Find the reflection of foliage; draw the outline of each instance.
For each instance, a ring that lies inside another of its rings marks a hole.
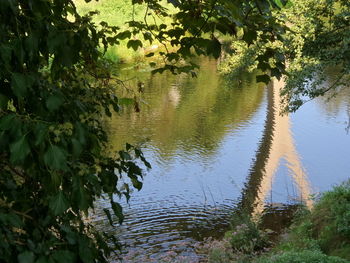
[[[144,138],[152,138],[152,144],[167,154],[176,151],[177,147],[181,147],[188,153],[213,153],[228,129],[234,128],[247,121],[256,110],[261,102],[264,95],[262,85],[255,83],[255,73],[241,75],[241,83],[227,82],[221,79],[216,72],[216,64],[214,60],[203,60],[199,63],[202,69],[197,78],[192,79],[188,76],[180,76],[175,79],[173,76],[157,75],[150,78],[150,74],[144,73],[142,80],[145,84],[145,91],[143,95],[147,105],[141,105],[141,112],[137,113],[128,108],[124,109],[124,114],[115,116],[111,124],[115,136],[113,142],[116,148],[120,148],[124,140],[134,143],[138,142]],[[116,125],[121,122],[129,124],[125,126]],[[141,77],[140,73],[136,75]]]
[[[246,43],[241,41],[234,41],[231,48],[234,50],[233,54],[226,58],[223,63],[220,64],[220,71],[225,74],[229,75],[233,77],[237,76],[243,72],[247,71],[250,72],[256,69],[256,63],[255,59],[257,55],[258,50],[257,44],[247,49]]]
[[[350,55],[349,50],[350,32],[349,28],[350,24],[349,20],[350,2],[341,0],[331,1],[324,0],[320,1],[310,0],[308,1],[295,1],[294,5],[286,12],[286,17],[290,23],[292,32],[286,37],[288,46],[291,50],[288,52],[290,57],[289,74],[287,80],[287,84],[283,92],[287,103],[287,110],[294,111],[307,99],[311,99],[324,94],[329,91],[336,92],[336,88],[347,83],[347,76],[350,72]],[[329,68],[340,67],[340,71],[333,77],[331,82],[327,78],[326,70]]]
[[[237,38],[232,45],[236,53],[228,57],[222,67],[224,73],[234,73],[245,68],[257,68],[269,72],[272,76],[281,77],[281,72],[286,74],[286,86],[282,93],[284,95],[285,111],[295,111],[306,101],[325,94],[330,91],[337,92],[337,87],[347,84],[350,70],[349,44],[350,38],[349,22],[350,2],[341,0],[330,1],[326,0],[295,0],[292,4],[278,11],[273,12],[273,16],[283,24],[289,25],[287,31],[272,41],[260,41],[265,32],[257,33],[257,38],[249,47],[244,44],[242,35],[238,34]],[[335,67],[341,68],[331,82],[326,73],[327,69]],[[284,72],[284,66],[280,63],[284,56],[288,61],[288,70]],[[270,57],[273,49],[277,57],[282,56],[278,61]],[[268,77],[260,79],[268,81]]]

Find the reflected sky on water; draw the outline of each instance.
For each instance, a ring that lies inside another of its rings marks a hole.
[[[147,159],[154,167],[145,175],[143,190],[132,193],[130,202],[125,209],[125,224],[121,227],[111,228],[103,217],[101,210],[97,209],[95,220],[101,228],[114,232],[133,250],[140,250],[152,257],[165,253],[175,246],[180,254],[193,254],[193,243],[209,236],[219,236],[226,230],[231,212],[240,205],[253,204],[260,209],[266,204],[291,204],[301,199],[307,200],[307,195],[326,190],[347,179],[350,168],[350,138],[346,130],[349,117],[350,93],[344,89],[336,99],[325,104],[324,99],[318,99],[308,103],[293,115],[281,117],[278,113],[278,104],[266,87],[255,82],[255,74],[244,74],[238,79],[229,82],[220,78],[216,71],[216,62],[212,60],[201,60],[201,73],[194,79],[186,75],[175,76],[168,74],[151,76],[149,72],[137,72],[127,69],[121,71],[121,78],[132,79],[129,83],[130,87],[136,86],[139,81],[144,83],[141,108],[141,112],[135,112],[132,107],[125,106],[121,113],[114,116],[110,123],[111,143],[114,149],[120,149],[125,142],[141,145]],[[132,93],[124,91],[121,96],[132,96]],[[101,201],[99,207],[108,206]]]

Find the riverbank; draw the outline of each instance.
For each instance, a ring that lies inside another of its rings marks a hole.
[[[263,263],[289,263],[293,262],[297,263],[342,262],[350,262],[350,180],[324,193],[315,201],[315,205],[310,209],[303,207],[297,210],[293,223],[290,227],[280,233],[275,241],[269,237],[273,234],[271,230],[262,228],[261,223],[249,217],[241,218],[234,218],[232,225],[232,230],[226,233],[224,240],[215,244],[210,248],[208,258],[208,263],[242,263],[246,262]]]
[[[97,12],[93,17],[93,22],[99,25],[102,21],[107,23],[111,26],[115,26],[119,28],[119,32],[123,32],[125,30],[129,30],[128,21],[140,21],[145,22],[146,6],[137,4],[133,5],[131,1],[118,0],[100,1],[92,1],[87,3],[83,0],[74,0],[79,13],[83,15],[92,12]],[[142,47],[140,47],[135,50],[127,45],[129,38],[119,39],[120,44],[112,46],[109,46],[104,55],[105,58],[117,64],[129,63],[133,63],[136,68],[142,68],[149,67],[149,62],[156,62],[161,60],[159,55],[152,56],[152,58],[147,58],[147,54],[158,51],[165,51],[163,45],[156,40],[151,41],[140,34],[133,34],[132,39],[140,39],[142,42]],[[169,25],[171,22],[170,20],[162,19],[158,16],[152,16],[152,22]],[[171,5],[167,5],[169,12],[173,12],[173,7]],[[149,17],[152,13],[148,13]]]

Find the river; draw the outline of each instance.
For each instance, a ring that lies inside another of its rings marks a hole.
[[[131,79],[126,85],[135,86],[140,82],[144,83],[140,112],[135,112],[134,108],[125,106],[120,114],[115,114],[109,124],[112,147],[117,150],[122,148],[125,142],[141,146],[147,159],[152,165],[152,169],[145,172],[142,191],[134,191],[128,204],[123,199],[125,221],[122,226],[110,227],[101,209],[109,204],[100,201],[94,219],[97,226],[116,235],[128,247],[124,262],[160,262],[164,255],[175,255],[197,262],[201,256],[196,253],[195,246],[209,236],[220,238],[227,229],[231,212],[243,206],[250,207],[252,213],[260,214],[266,206],[285,207],[301,202],[311,207],[313,196],[349,178],[350,136],[348,132],[350,111],[350,92],[346,89],[340,91],[340,95],[328,102],[324,97],[307,103],[294,114],[280,116],[277,92],[284,84],[277,81],[268,87],[255,83],[255,74],[243,74],[238,80],[224,81],[216,71],[216,60],[202,60],[200,73],[196,79],[186,75],[174,76],[168,73],[151,76],[149,72],[125,68],[120,71],[120,79]],[[121,96],[133,96],[126,89]]]

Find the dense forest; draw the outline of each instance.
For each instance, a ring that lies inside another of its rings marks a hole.
[[[199,68],[194,58],[205,55],[219,60],[220,71],[231,79],[245,71],[257,71],[256,81],[266,84],[277,78],[286,81],[281,93],[283,100],[283,112],[293,112],[308,101],[320,96],[335,97],[340,88],[348,86],[350,67],[350,2],[346,0],[168,0],[135,0],[129,1],[103,0],[99,2],[84,0],[3,0],[0,5],[0,174],[0,261],[26,263],[77,262],[107,262],[112,258],[122,257],[120,244],[114,235],[98,231],[88,219],[93,212],[96,199],[108,199],[111,206],[103,210],[111,225],[123,222],[123,208],[118,201],[121,196],[129,201],[131,188],[141,190],[144,170],[152,168],[141,149],[126,142],[124,149],[115,152],[110,145],[105,120],[126,105],[132,105],[134,111],[139,112],[141,103],[136,93],[130,98],[119,97],[117,92],[124,84],[115,72],[116,64],[131,62],[148,69],[154,74],[188,74],[196,78]],[[325,195],[313,214],[307,214],[307,220],[295,228],[292,237],[298,249],[305,249],[306,253],[298,255],[287,245],[281,245],[287,254],[261,258],[259,262],[347,262],[339,258],[327,257],[326,253],[348,258],[349,246],[349,185],[337,188],[334,193]],[[212,262],[253,262],[246,254],[257,256],[266,245],[264,236],[249,219],[246,232],[239,237],[232,237],[230,249],[245,255],[238,259],[228,253],[212,258]],[[314,239],[307,237],[298,241],[298,232],[316,231],[322,239],[321,250],[312,250]],[[326,221],[312,226],[312,220],[327,213],[325,205],[341,199],[347,200],[332,210]],[[330,79],[325,72],[331,68],[336,69]],[[256,240],[245,247],[244,239]],[[142,91],[142,83],[136,83],[136,90]],[[336,222],[327,222],[334,215]],[[322,229],[328,223],[330,228]]]

